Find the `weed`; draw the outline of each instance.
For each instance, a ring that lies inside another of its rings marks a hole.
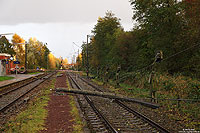
[[[76,133],[82,133],[83,132],[83,128],[84,124],[82,121],[81,117],[80,117],[78,109],[77,109],[75,100],[73,96],[69,96],[70,98],[70,103],[71,109],[70,113],[73,117],[73,121],[72,119],[73,123],[73,132]],[[68,88],[70,88],[69,82],[68,80],[66,81],[67,83]]]
[[[8,80],[13,79],[14,79],[14,77],[4,76],[0,76],[0,81]]]
[[[44,108],[48,105],[49,98],[50,88],[54,87],[55,85],[55,80],[53,80],[50,86],[46,88],[43,89],[41,93],[41,96],[37,98],[33,101],[29,103],[28,108],[24,111],[20,113],[15,117],[10,119],[11,120],[7,123],[2,131],[10,133],[25,133],[30,132],[34,133],[45,129],[44,127],[45,123],[45,119],[47,116],[48,111]]]

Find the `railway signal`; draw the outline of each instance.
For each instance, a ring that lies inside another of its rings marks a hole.
[[[162,61],[163,57],[163,53],[160,49],[159,51],[157,51],[155,58],[155,62],[160,63]]]
[[[156,95],[155,97],[156,93],[156,90],[154,86],[155,83],[153,81],[155,80],[153,79],[155,76],[155,65],[156,63],[160,63],[163,59],[163,53],[160,49],[159,52],[158,50],[155,56],[155,59],[152,66],[152,72],[150,74],[148,82],[149,82],[150,86],[150,94],[151,100],[152,102],[156,102]]]
[[[121,66],[119,66],[117,67],[116,78],[116,84],[118,88],[119,85],[119,75],[121,68]]]

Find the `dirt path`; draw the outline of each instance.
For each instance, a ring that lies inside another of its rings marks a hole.
[[[66,96],[59,96],[54,94],[54,92],[52,92],[50,98],[50,100],[47,107],[48,112],[48,116],[46,120],[46,124],[45,126],[46,130],[41,131],[41,133],[70,133],[73,131],[72,126],[72,117],[70,114],[70,110],[69,97],[65,95]],[[62,77],[57,77],[56,80],[56,88],[59,87],[67,87],[66,80],[66,76],[64,73]]]

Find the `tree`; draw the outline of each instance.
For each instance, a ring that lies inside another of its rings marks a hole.
[[[18,44],[21,43],[25,43],[25,40],[18,35],[16,34],[14,34],[12,38],[12,42],[14,47],[14,49],[16,53],[16,59],[20,61],[20,64],[24,65],[25,61],[25,44]]]
[[[195,45],[200,43],[199,39],[200,37],[200,1],[198,0],[184,0],[183,2],[185,6],[185,13],[184,11],[186,24],[185,32],[183,33],[181,41],[183,41],[191,45]],[[200,77],[199,70],[200,72],[200,61],[199,63],[200,57],[200,49],[198,48],[194,48],[187,54],[187,58],[189,58],[189,60],[185,67],[184,68],[185,71],[190,74],[192,71],[192,75],[193,74],[197,76]]]
[[[48,69],[48,56],[50,52],[50,51],[47,46],[47,45],[44,44],[43,48],[44,50],[44,65],[43,63],[44,66],[43,67],[47,69]]]
[[[49,65],[50,69],[56,69],[58,66],[58,64],[56,64],[60,61],[51,53],[49,53],[48,57]]]
[[[35,69],[37,67],[43,68],[47,68],[48,62],[48,55],[50,52],[50,51],[47,46],[47,45],[39,41],[35,38],[30,38],[28,44],[27,50],[28,52],[27,51],[28,61],[28,68]]]
[[[10,43],[9,42],[5,36],[2,36],[0,39],[0,52],[3,53],[7,53],[12,55],[12,57],[15,53],[14,48],[14,46]]]
[[[62,63],[64,68],[66,69],[68,65],[68,59],[66,58],[64,59],[63,59]]]
[[[145,39],[142,44],[145,44],[147,48],[149,48],[150,57],[154,57],[156,52],[156,51],[161,50],[163,51],[165,57],[168,57],[188,47],[189,47],[190,44],[185,43],[181,42],[180,44],[180,41],[182,37],[181,35],[184,31],[185,23],[183,15],[184,7],[182,3],[183,2],[178,2],[175,0],[131,0],[131,3],[134,8],[133,7],[134,11],[133,19],[139,22],[138,27],[140,29],[144,29],[147,33]],[[181,68],[185,67],[183,61],[179,62],[179,60],[184,60],[184,55],[180,55],[175,58],[171,58],[171,59],[164,62],[161,66],[163,70],[167,70],[171,73],[177,72],[182,69]],[[181,59],[176,59],[179,58]]]
[[[43,67],[45,62],[46,65],[46,62],[44,60],[44,51],[43,46],[44,46],[42,42],[39,41],[35,38],[30,38],[29,40],[27,50],[28,48],[27,52],[28,50],[27,56],[28,54],[28,68],[33,68],[35,69],[37,67]],[[46,69],[46,66],[45,67]]]
[[[76,65],[78,70],[82,69],[80,68],[82,65],[82,54],[79,54],[76,58]]]
[[[81,65],[79,69],[84,70],[86,70],[86,61],[87,55],[86,57],[87,44],[85,43],[83,43],[81,47],[82,47],[81,58],[82,56],[81,61]],[[92,55],[92,57],[93,57],[93,56]]]
[[[27,55],[28,61],[28,68],[31,69],[36,69],[37,65],[38,67],[39,61],[36,56],[38,51],[37,50],[35,47],[36,43],[36,38],[30,38],[29,40],[27,50],[28,48],[27,52],[28,51]]]
[[[122,70],[130,71],[134,69],[134,68],[138,66],[137,62],[138,60],[138,56],[136,56],[138,51],[137,47],[137,40],[136,36],[134,32],[127,32],[121,31],[117,37],[115,44],[115,47],[113,51],[115,53],[113,57],[114,57],[114,62],[112,63],[116,62],[118,66],[119,65],[120,65]]]
[[[122,28],[119,21],[121,19],[116,18],[113,13],[108,11],[107,13],[106,11],[106,16],[102,18],[99,18],[97,23],[95,26],[93,31],[92,31],[94,34],[94,41],[95,42],[91,43],[91,49],[93,50],[92,54],[93,58],[92,57],[94,64],[92,65],[97,66],[105,66],[110,64],[112,59],[109,57],[109,53],[113,47],[115,41],[115,37],[114,39],[113,36],[116,30],[120,28],[121,30]],[[95,62],[94,61],[95,59]]]

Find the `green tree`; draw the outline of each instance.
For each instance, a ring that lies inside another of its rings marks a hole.
[[[88,44],[84,43],[83,43],[81,47],[82,47],[82,51],[81,55],[82,57],[81,68],[79,69],[83,70],[86,70],[86,61],[87,55],[86,54],[87,46],[86,45]]]
[[[47,46],[47,45],[44,44],[44,48],[43,46],[44,50],[44,65],[43,63],[44,66],[43,67],[47,69],[48,67],[48,56],[50,52],[50,51]]]
[[[47,46],[47,45],[39,41],[35,38],[30,38],[28,44],[28,54],[27,52],[28,58],[28,68],[35,69],[37,67],[47,68],[48,59],[48,55],[50,52],[50,51]]]
[[[164,54],[164,57],[168,57],[188,47],[190,44],[185,43],[180,41],[182,37],[181,36],[184,31],[184,29],[186,25],[183,14],[184,8],[182,2],[178,2],[175,0],[131,0],[131,3],[133,7],[134,11],[133,19],[137,21],[138,23],[138,28],[145,30],[147,33],[144,41],[141,43],[146,45],[147,51],[149,48],[150,57],[154,57],[157,50],[162,50]],[[180,55],[175,58],[172,58],[162,63],[161,68],[162,66],[162,70],[167,70],[171,73],[177,72],[181,70],[184,66],[185,61],[182,60],[185,60],[184,55]]]
[[[185,28],[183,33],[180,42],[184,42],[191,45],[195,45],[200,44],[199,38],[200,38],[200,1],[198,0],[183,0],[184,6],[185,7],[184,14],[186,24],[186,28]],[[189,61],[186,64],[183,70],[187,72],[187,74],[191,74],[191,73],[199,77],[200,77],[200,73],[199,75],[200,69],[200,61],[199,63],[200,57],[200,50],[198,47],[194,47],[185,58],[188,58]]]
[[[0,52],[3,53],[7,53],[13,55],[15,54],[14,47],[10,42],[9,44],[9,42],[5,36],[2,36],[0,39]]]
[[[116,18],[112,12],[106,12],[106,16],[102,18],[99,18],[97,23],[94,28],[93,32],[95,36],[94,37],[94,42],[91,44],[93,48],[92,47],[93,53],[92,51],[93,60],[96,60],[95,64],[92,65],[96,66],[106,66],[111,64],[112,58],[108,55],[110,55],[109,52],[111,52],[115,42],[115,38],[113,36],[116,30],[120,28],[122,28],[119,21],[121,19]]]

